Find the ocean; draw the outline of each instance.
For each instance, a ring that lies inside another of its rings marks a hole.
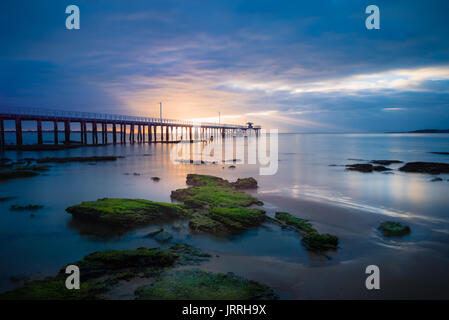
[[[432,175],[401,172],[397,170],[403,163],[390,165],[391,171],[367,173],[345,170],[345,165],[376,160],[425,161],[449,163],[449,156],[431,152],[449,152],[449,134],[278,134],[278,169],[273,175],[260,175],[260,164],[232,163],[232,156],[224,163],[190,163],[186,161],[173,161],[170,155],[176,144],[134,144],[87,147],[55,151],[4,151],[1,156],[13,159],[55,157],[116,155],[124,157],[111,162],[53,164],[50,170],[36,177],[0,182],[0,197],[16,197],[8,202],[0,202],[0,292],[18,286],[11,278],[24,276],[37,279],[57,273],[61,267],[95,251],[160,246],[156,241],[145,236],[154,226],[145,227],[126,233],[116,234],[90,223],[76,221],[64,210],[70,206],[85,201],[108,197],[144,199],[169,202],[171,190],[186,187],[185,180],[188,173],[210,174],[233,181],[238,178],[255,177],[260,187],[252,194],[263,202],[267,215],[274,216],[275,211],[287,211],[296,216],[307,219],[321,232],[327,232],[340,236],[339,250],[323,255],[310,253],[301,244],[301,235],[268,222],[259,228],[226,237],[191,234],[186,221],[177,229],[169,225],[161,225],[174,236],[172,242],[185,242],[212,253],[215,257],[203,267],[212,271],[233,272],[271,286],[283,299],[320,298],[449,298],[449,175],[441,174],[442,181],[434,182]],[[398,239],[386,239],[377,229],[380,223],[388,220],[400,221],[411,226],[412,234]],[[379,265],[381,272],[381,290],[371,291],[365,288],[365,266]],[[33,213],[9,211],[11,204],[41,204],[44,208]],[[34,143],[35,134],[25,133],[25,143]],[[44,133],[44,140],[52,140],[53,133]],[[205,143],[195,143],[194,153]],[[8,132],[7,138],[10,143],[15,136]],[[214,144],[219,146],[222,140],[215,140]],[[151,180],[155,176],[161,179],[157,182]]]

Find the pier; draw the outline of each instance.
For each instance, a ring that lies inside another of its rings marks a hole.
[[[5,121],[14,121],[15,145],[21,147],[24,143],[22,125],[24,121],[34,121],[37,135],[36,144],[43,145],[43,123],[52,123],[53,130],[53,145],[74,143],[88,145],[88,134],[91,135],[91,145],[108,144],[108,134],[112,136],[112,144],[139,143],[172,143],[187,140],[191,142],[213,138],[248,133],[258,135],[261,128],[250,123],[243,125],[239,125],[216,123],[199,123],[188,121],[159,118],[143,117],[96,113],[84,112],[49,110],[36,108],[0,107],[0,148],[5,147]],[[71,126],[74,122],[79,124],[80,141],[71,141],[71,135],[74,131]],[[60,128],[63,128],[64,140],[59,139]]]

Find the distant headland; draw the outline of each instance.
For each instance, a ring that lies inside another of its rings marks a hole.
[[[420,129],[422,130],[407,131],[403,131],[387,132],[385,133],[449,133],[449,129]]]

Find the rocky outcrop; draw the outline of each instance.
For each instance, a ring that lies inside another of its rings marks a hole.
[[[427,162],[410,162],[406,164],[402,167],[398,169],[403,172],[423,173],[436,174],[445,173],[449,173],[449,164],[445,163]]]

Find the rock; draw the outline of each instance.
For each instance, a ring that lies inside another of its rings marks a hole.
[[[449,164],[444,163],[426,162],[408,162],[410,163],[406,163],[403,167],[399,168],[400,171],[406,172],[423,173],[436,174],[445,173],[449,173]]]
[[[316,251],[321,251],[336,250],[338,247],[338,237],[330,234],[319,234],[317,230],[313,228],[311,224],[306,220],[295,217],[290,214],[286,212],[276,212],[275,216],[278,221],[292,227],[296,229],[302,233],[302,242],[309,250]]]
[[[231,165],[227,168],[231,169],[235,169],[237,167],[235,165]]]
[[[444,155],[449,155],[449,152],[429,152],[433,154]]]
[[[0,171],[0,181],[4,181],[13,179],[20,178],[33,177],[39,175],[39,173],[34,171],[26,170],[7,170],[5,171]]]
[[[307,220],[295,217],[290,214],[286,212],[276,212],[275,214],[275,218],[283,223],[287,225],[292,226],[302,231],[307,232],[314,232],[316,231],[312,226]]]
[[[338,247],[338,237],[330,234],[320,234],[317,232],[307,233],[303,236],[302,241],[305,246],[312,250],[321,251],[336,250]]]
[[[32,205],[31,204],[24,206],[16,205],[12,205],[10,206],[10,210],[15,211],[33,211],[41,209],[45,206],[41,205]]]
[[[194,265],[210,259],[210,255],[204,253],[200,250],[186,244],[178,243],[167,249],[154,248],[152,249],[142,248],[127,250],[114,250],[91,253],[79,261],[70,263],[67,265],[78,265],[82,278],[80,290],[67,290],[65,284],[67,276],[65,272],[65,265],[56,276],[41,280],[26,282],[28,279],[22,276],[12,277],[11,281],[26,281],[23,286],[8,292],[0,293],[0,300],[91,300],[104,299],[103,294],[116,285],[118,281],[139,278],[139,282],[146,278],[151,283],[154,278],[165,273],[164,271],[179,265]]]
[[[193,216],[189,223],[191,230],[195,232],[203,232],[215,234],[224,234],[232,232],[240,232],[261,225],[266,219],[265,211],[259,209],[249,208],[213,208],[208,213],[202,214],[198,213]]]
[[[432,182],[436,182],[443,181],[443,179],[438,177],[434,178],[430,181]]]
[[[18,283],[22,282],[25,283],[31,280],[30,279],[28,276],[24,275],[18,275],[16,276],[12,276],[8,279],[13,283]]]
[[[147,233],[147,237],[153,237],[159,233],[163,232],[165,230],[162,228],[158,228],[150,230],[148,234]]]
[[[124,199],[105,198],[94,201],[88,201],[68,208],[65,210],[75,218],[92,220],[100,223],[118,226],[124,228],[131,228],[144,225],[151,223],[187,217],[189,213],[181,205],[170,203],[156,202],[140,199]]]
[[[387,168],[383,166],[374,166],[371,164],[352,164],[350,165],[346,165],[346,170],[363,172],[367,173],[375,171],[381,172],[384,171],[388,171],[392,169],[388,168]]]
[[[196,187],[207,186],[216,186],[227,187],[231,187],[231,183],[228,181],[219,177],[209,175],[189,174],[187,176],[186,183],[187,185]]]
[[[225,274],[208,272],[199,270],[183,270],[172,273],[167,273],[162,275],[149,285],[137,288],[135,292],[138,299],[143,300],[242,300],[274,300],[278,298],[270,288],[257,282],[243,278],[232,273]]]
[[[137,172],[133,173],[134,176],[140,176],[140,173],[135,173]]]
[[[386,165],[387,166],[392,164],[396,164],[403,163],[402,161],[396,160],[371,160],[373,161],[369,161],[373,164],[384,165],[384,166]]]
[[[180,230],[182,229],[182,225],[179,223],[175,223],[172,225],[172,229],[175,230]]]
[[[159,182],[160,180],[160,178],[155,176],[150,178],[152,179],[151,180],[155,182]]]
[[[249,178],[237,179],[237,181],[231,184],[236,189],[255,189],[258,187],[257,182],[254,178],[250,177]]]
[[[86,256],[79,261],[69,264],[78,266],[82,275],[81,288],[78,290],[67,290],[65,284],[67,276],[65,272],[65,265],[56,276],[29,282],[23,286],[11,291],[0,293],[0,300],[91,300],[102,299],[101,294],[107,291],[108,287],[117,283],[118,279],[122,279],[131,278],[143,271],[149,270],[154,272],[162,268],[173,267],[178,259],[178,255],[174,254],[168,250],[139,248],[132,250],[115,250],[99,252],[95,252]]]
[[[398,237],[406,235],[410,233],[411,231],[409,226],[404,225],[400,224],[402,223],[390,221],[386,221],[381,224],[379,228],[383,234],[384,236],[391,237]]]
[[[12,196],[8,197],[0,197],[0,202],[6,202],[16,198],[15,196]]]
[[[171,192],[171,197],[173,200],[182,201],[188,208],[223,207],[233,208],[242,207],[247,207],[254,204],[257,205],[263,205],[263,203],[247,193],[235,190],[229,187],[208,187],[204,186],[202,187],[191,187],[183,189],[178,189]]]
[[[166,232],[162,231],[164,232],[161,232],[157,233],[154,237],[155,240],[161,243],[165,243],[170,241],[173,237],[170,233]]]

